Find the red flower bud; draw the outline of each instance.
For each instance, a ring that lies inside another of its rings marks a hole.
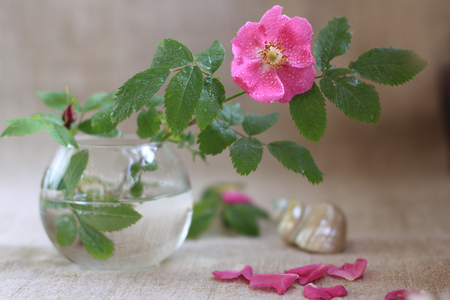
[[[70,104],[64,112],[63,111],[62,119],[64,122],[64,126],[68,129],[70,129],[72,123],[76,121],[77,117],[77,115],[71,104]]]

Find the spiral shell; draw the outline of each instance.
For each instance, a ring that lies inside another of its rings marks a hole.
[[[345,247],[346,231],[346,219],[342,211],[336,205],[329,203],[305,204],[295,200],[277,199],[274,203],[276,219],[279,223],[278,228],[278,233],[285,242],[289,244],[294,245],[305,251],[319,253],[331,253],[343,251]]]

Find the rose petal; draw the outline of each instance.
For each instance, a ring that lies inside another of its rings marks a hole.
[[[365,270],[367,264],[367,260],[363,259],[357,259],[354,264],[350,264],[346,263],[339,267],[332,265],[330,265],[330,267],[327,272],[328,275],[337,276],[352,281],[362,276]]]
[[[318,264],[314,264],[301,267],[288,270],[287,270],[283,273],[293,273],[298,275],[299,277],[299,284],[304,285],[313,281],[321,277],[326,274],[329,267],[329,265],[325,265],[324,263],[316,263]]]
[[[303,68],[298,68],[287,65],[277,72],[277,74],[281,82],[288,83],[284,85],[284,94],[278,101],[281,103],[287,103],[291,101],[292,97],[298,94],[301,94],[310,90],[314,82],[314,78],[316,73],[313,65]]]
[[[304,294],[306,298],[311,299],[331,299],[335,297],[340,297],[345,296],[347,295],[347,291],[344,286],[340,285],[326,288],[318,287],[313,284],[309,283],[311,284],[306,285],[304,289]]]
[[[415,290],[396,290],[391,292],[390,292],[385,296],[385,300],[405,300],[409,299],[411,295],[425,295]]]
[[[230,270],[221,271],[217,271],[217,270],[212,272],[216,279],[232,279],[237,278],[242,275],[243,276],[248,280],[250,280],[252,276],[252,270],[251,266],[247,265],[244,266],[239,264],[232,269]]]
[[[285,293],[285,292],[292,284],[298,277],[298,275],[294,274],[267,273],[261,274],[255,274],[251,277],[249,285],[253,287],[271,287],[275,288],[280,295]]]
[[[221,194],[222,199],[225,203],[230,204],[252,204],[252,199],[245,194],[239,191],[226,191]]]

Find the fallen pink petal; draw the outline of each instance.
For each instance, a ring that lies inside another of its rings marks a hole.
[[[298,277],[298,275],[294,274],[267,273],[261,274],[254,274],[250,280],[249,285],[253,287],[271,287],[275,288],[280,295],[285,293],[285,292],[293,283]]]
[[[222,199],[225,203],[230,204],[252,204],[252,200],[250,197],[243,193],[239,191],[226,191],[221,194]]]
[[[409,299],[411,295],[425,295],[420,292],[415,290],[397,290],[390,292],[385,296],[385,300],[407,300]]]
[[[320,287],[314,286],[316,285],[309,283],[311,284],[306,285],[304,289],[304,294],[306,298],[311,299],[332,299],[332,298],[345,296],[347,295],[347,291],[344,286],[340,285],[326,288]]]
[[[260,102],[269,103],[277,101],[281,103],[290,102],[293,96],[304,93],[311,89],[315,78],[315,60],[311,53],[312,27],[306,19],[298,17],[291,18],[281,14],[283,7],[276,5],[263,15],[259,23],[249,22],[239,29],[236,37],[231,41],[234,57],[231,64],[231,72],[234,82],[246,92],[251,98]]]
[[[237,278],[242,275],[244,277],[248,280],[250,280],[252,276],[253,272],[251,266],[247,265],[243,266],[244,265],[236,265],[236,267],[230,270],[220,271],[213,271],[212,273],[215,277],[217,279],[233,279]]]
[[[364,274],[365,269],[367,265],[367,260],[363,259],[357,259],[354,264],[345,263],[341,266],[339,267],[332,265],[331,264],[326,274],[339,277],[344,278],[350,281],[352,281],[360,277]]]
[[[299,282],[302,286],[303,285],[307,284],[321,277],[326,274],[329,267],[329,265],[325,265],[324,263],[316,263],[318,264],[314,264],[301,267],[288,270],[287,270],[283,273],[290,273],[297,274],[299,277]]]

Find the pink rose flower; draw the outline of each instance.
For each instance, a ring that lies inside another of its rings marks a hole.
[[[231,64],[231,72],[234,82],[239,86],[252,98],[260,102],[269,103],[277,101],[284,103],[290,102],[293,96],[304,93],[311,89],[316,73],[314,68],[315,60],[311,53],[312,27],[306,19],[298,17],[290,18],[285,15],[281,15],[282,7],[277,5],[263,15],[259,23],[249,22],[239,29],[236,37],[231,41],[234,57]]]
[[[223,201],[228,204],[252,204],[252,199],[245,194],[239,191],[225,191],[227,192],[223,192],[221,196]]]

